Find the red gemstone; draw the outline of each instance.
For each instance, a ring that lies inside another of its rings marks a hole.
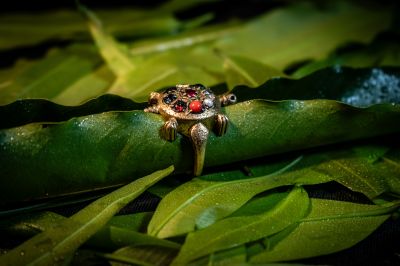
[[[194,113],[200,113],[202,110],[202,103],[200,101],[196,100],[194,101],[192,101],[189,106],[190,110]]]
[[[178,100],[174,106],[175,110],[175,111],[180,112],[182,112],[186,110],[187,104],[187,103],[181,100]]]
[[[177,105],[176,107],[175,105],[175,110],[178,112],[183,112],[184,108],[185,107],[181,106]]]
[[[193,89],[187,89],[186,92],[189,97],[195,97],[197,94],[197,92]]]

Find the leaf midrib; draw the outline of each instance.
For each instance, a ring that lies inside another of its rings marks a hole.
[[[348,213],[346,214],[328,215],[322,217],[318,217],[306,218],[300,220],[299,223],[308,222],[314,222],[326,220],[339,219],[358,218],[367,217],[371,217],[385,215],[395,210],[400,207],[400,202],[396,202],[395,204],[391,204],[390,206],[386,206],[382,208],[380,208],[358,212]],[[373,206],[375,205],[370,205]]]
[[[341,162],[337,160],[332,159],[331,162],[336,165],[340,168],[341,168],[347,172],[351,174],[350,175],[354,176],[363,183],[367,185],[371,190],[377,194],[381,193],[380,192],[380,191],[376,189],[373,185],[368,182],[368,180],[363,178],[362,175],[358,174]]]

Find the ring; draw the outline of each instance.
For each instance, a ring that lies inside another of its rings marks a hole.
[[[144,111],[160,114],[164,118],[165,122],[160,131],[162,137],[168,141],[175,141],[178,132],[190,139],[194,150],[194,176],[200,176],[203,170],[206,147],[209,131],[213,129],[217,136],[221,136],[225,134],[227,130],[229,120],[224,114],[220,113],[221,106],[232,104],[236,102],[236,96],[230,93],[222,95],[218,97],[208,88],[200,84],[193,85],[178,85],[167,89],[163,92],[151,92],[149,99],[149,106]]]

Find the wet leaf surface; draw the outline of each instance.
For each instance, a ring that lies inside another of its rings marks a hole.
[[[191,171],[192,163],[188,158],[192,158],[192,151],[187,139],[180,136],[175,142],[167,142],[159,137],[159,129],[163,122],[160,116],[139,111],[131,112],[110,112],[74,118],[62,123],[35,123],[0,131],[1,155],[0,163],[4,176],[12,176],[15,182],[11,183],[5,178],[1,179],[1,201],[6,202],[50,197],[119,185],[174,163],[178,172]],[[222,139],[211,134],[209,138],[205,166],[221,165],[262,156],[334,143],[398,132],[399,124],[391,122],[398,120],[400,113],[397,105],[378,105],[367,108],[360,109],[329,100],[272,102],[260,100],[253,100],[233,105],[224,109],[231,122],[230,129]],[[65,185],[59,187],[60,182]]]

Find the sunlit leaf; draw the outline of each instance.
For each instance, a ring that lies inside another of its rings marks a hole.
[[[64,89],[57,96],[52,99],[55,103],[66,105],[77,105],[81,104],[87,100],[94,98],[102,94],[108,90],[115,78],[111,71],[104,64],[91,72],[83,76],[72,84]]]
[[[266,81],[272,78],[277,77],[281,77],[286,76],[282,72],[267,66],[257,61],[249,59],[243,57],[233,56],[224,56],[224,66],[227,84],[230,90],[236,86],[241,85],[245,85],[249,87],[258,87]]]
[[[108,64],[108,65],[116,75],[122,75],[130,71],[135,68],[135,65],[127,53],[128,53],[127,48],[118,43],[109,35],[105,34],[101,21],[91,11],[82,6],[79,7],[89,19],[88,23],[91,34],[92,34],[100,53]]]
[[[124,75],[120,76],[108,92],[128,97],[138,102],[143,102],[147,101],[149,94],[157,88],[163,88],[169,86],[173,86],[177,84],[191,84],[195,82],[203,84],[207,86],[218,83],[223,82],[222,73],[220,74],[216,71],[222,71],[222,66],[219,66],[217,55],[209,55],[205,49],[196,49],[194,50],[188,50],[177,52],[175,51],[152,57],[144,62],[136,69]],[[218,65],[221,70],[214,70]]]
[[[345,2],[337,2],[327,8],[319,10],[315,7],[305,4],[296,5],[286,8],[276,9],[246,25],[242,30],[232,34],[229,38],[225,38],[218,40],[215,46],[219,49],[229,54],[240,55],[256,60],[279,69],[283,68],[294,62],[310,59],[322,58],[342,44],[349,42],[369,43],[376,34],[390,26],[392,16],[389,10],[384,8],[370,9]]]
[[[97,55],[92,46],[81,46],[72,46],[66,49],[53,51],[44,59],[35,63],[31,63],[29,66],[24,68],[18,75],[7,77],[7,79],[2,81],[4,85],[0,90],[0,104],[6,104],[22,98],[42,98],[53,99],[64,90],[85,76],[90,74],[101,62],[101,58]]]

